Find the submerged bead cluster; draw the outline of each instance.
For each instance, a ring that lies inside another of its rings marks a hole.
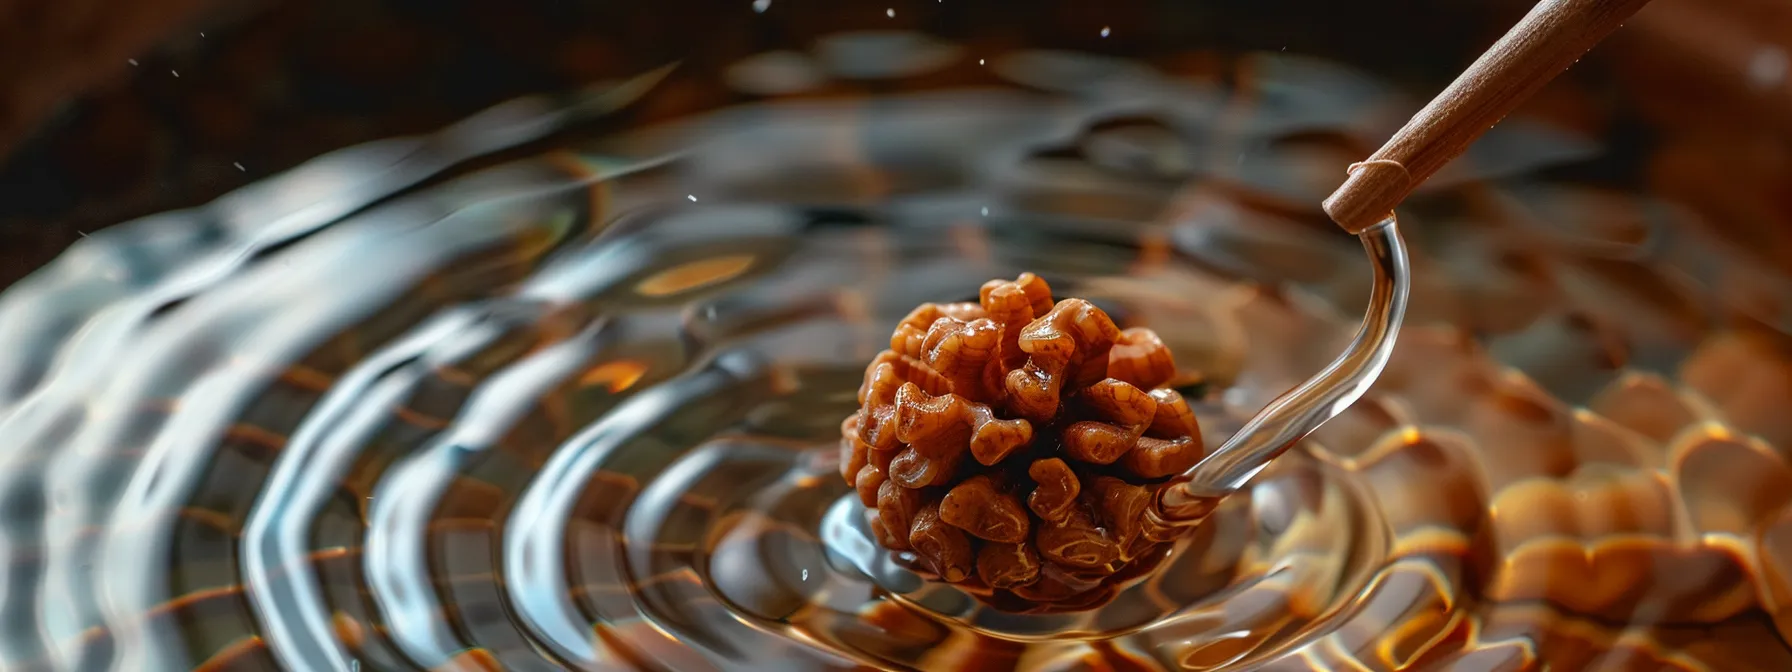
[[[1143,328],[1120,329],[1103,310],[1080,298],[1054,302],[1047,282],[1030,273],[1012,281],[994,280],[982,286],[978,303],[922,304],[899,323],[887,349],[868,366],[859,394],[860,410],[842,422],[841,471],[867,509],[868,525],[884,548],[912,554],[914,570],[956,585],[992,605],[1012,611],[1065,611],[1089,608],[1107,602],[1128,579],[1139,576],[1160,561],[1173,531],[1149,527],[1145,513],[1163,479],[1190,468],[1204,455],[1196,418],[1179,392],[1163,387],[1176,373],[1171,353],[1154,332]]]

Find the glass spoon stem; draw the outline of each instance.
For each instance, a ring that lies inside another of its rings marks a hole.
[[[1322,205],[1340,227],[1359,236],[1374,263],[1375,285],[1364,321],[1349,349],[1313,378],[1270,403],[1223,446],[1160,491],[1156,505],[1147,512],[1147,522],[1163,528],[1185,527],[1203,520],[1225,496],[1240,489],[1275,458],[1361,397],[1386,365],[1405,312],[1409,285],[1407,256],[1392,210],[1425,180],[1464,151],[1470,144],[1597,44],[1651,0],[1540,0],[1523,18],[1370,157],[1350,167],[1348,178]]]
[[[1314,377],[1269,403],[1226,443],[1160,491],[1156,507],[1147,511],[1152,523],[1169,527],[1181,527],[1201,522],[1224,497],[1240,489],[1275,458],[1354,403],[1368,390],[1388,362],[1407,308],[1410,280],[1408,255],[1395,218],[1392,214],[1358,234],[1372,263],[1374,285],[1363,321],[1348,349]]]

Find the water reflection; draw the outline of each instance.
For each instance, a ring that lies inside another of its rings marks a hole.
[[[1651,669],[1792,668],[1787,631],[1792,428],[1781,409],[1792,391],[1786,279],[1746,262],[1703,222],[1639,196],[1540,180],[1535,169],[1592,153],[1592,143],[1522,122],[1500,127],[1408,213],[1416,279],[1409,331],[1365,401],[1280,460],[1175,556],[1139,596],[1172,614],[1139,628],[1097,623],[1073,637],[1017,636],[888,575],[879,591],[865,539],[827,521],[845,488],[829,455],[864,365],[919,301],[962,299],[985,280],[1030,271],[1162,335],[1205,395],[1197,409],[1210,442],[1342,349],[1368,291],[1365,260],[1317,211],[1347,161],[1405,113],[1379,82],[1327,63],[1260,55],[1250,90],[1168,76],[1139,64],[1061,52],[1019,52],[991,60],[1004,83],[851,99],[779,98],[475,168],[468,161],[654,94],[659,72],[610,90],[508,104],[435,135],[347,149],[194,210],[162,214],[96,234],[0,299],[0,506],[9,570],[0,597],[0,659],[10,669],[555,669],[1142,668],[1399,669],[1629,666]],[[735,68],[737,86],[760,96],[808,91],[827,79],[912,77],[961,54],[931,37],[845,35],[810,54],[771,55]]]

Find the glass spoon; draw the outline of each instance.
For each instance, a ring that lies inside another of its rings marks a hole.
[[[1186,527],[1202,522],[1226,496],[1242,488],[1271,461],[1359,399],[1375,381],[1390,358],[1407,306],[1410,281],[1407,254],[1393,209],[1419,185],[1465,150],[1470,144],[1641,9],[1650,0],[1543,0],[1368,159],[1351,166],[1345,182],[1324,202],[1324,210],[1344,229],[1360,238],[1373,264],[1374,285],[1362,325],[1347,350],[1311,379],[1269,403],[1221,447],[1160,491],[1156,504],[1145,513],[1151,526]]]

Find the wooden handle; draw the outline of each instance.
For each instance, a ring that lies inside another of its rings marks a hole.
[[[1646,0],[1543,0],[1368,159],[1352,166],[1345,182],[1324,203],[1324,210],[1346,230],[1356,234],[1386,217],[1410,193],[1443,166],[1460,155],[1477,138],[1568,67],[1650,1]]]

